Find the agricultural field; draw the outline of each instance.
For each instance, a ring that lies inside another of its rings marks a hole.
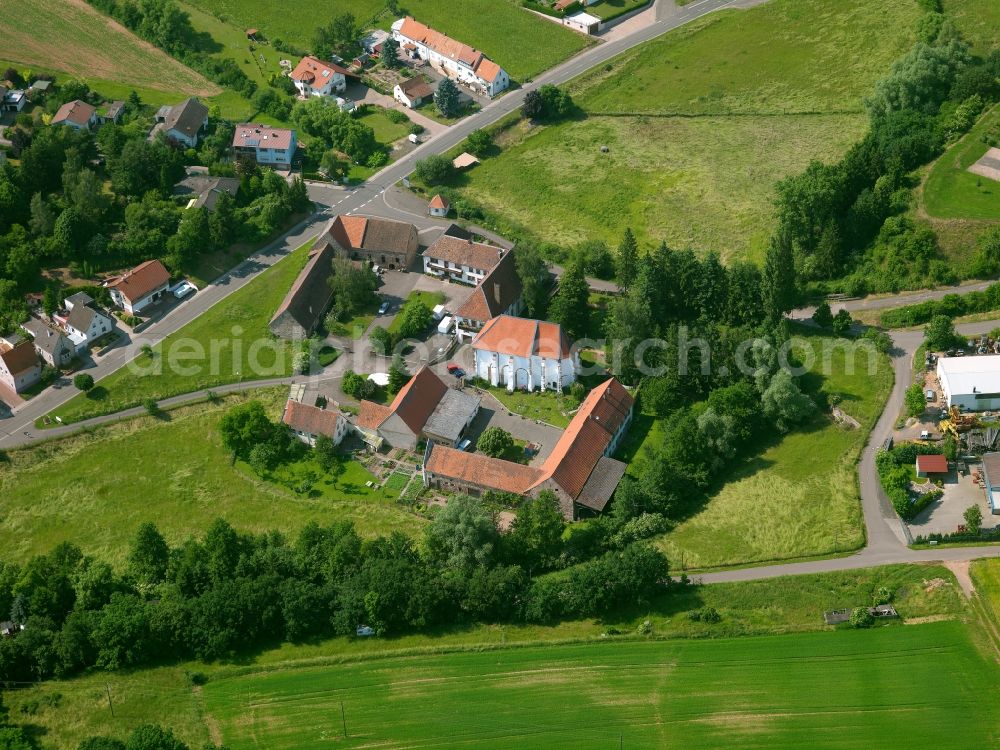
[[[67,540],[78,543],[86,552],[121,565],[138,524],[153,520],[173,545],[204,531],[215,517],[224,517],[238,529],[255,532],[276,529],[292,534],[308,521],[353,520],[362,534],[369,535],[399,530],[413,534],[421,522],[393,502],[396,496],[364,486],[373,478],[360,463],[345,460],[338,469],[324,476],[318,466],[311,467],[322,477],[311,494],[298,494],[274,482],[261,481],[245,464],[231,464],[229,452],[222,446],[218,425],[225,410],[252,396],[264,401],[273,419],[279,419],[288,391],[285,387],[268,389],[248,396],[230,395],[218,404],[200,404],[171,411],[159,418],[143,417],[33,447],[8,452],[8,461],[0,464],[0,491],[5,499],[0,535],[8,559],[22,561]],[[184,455],[183,465],[163,459]],[[125,457],[131,469],[123,476],[121,463]]]
[[[802,378],[805,392],[841,396],[840,408],[860,422],[862,429],[850,429],[839,424],[826,414],[819,414],[807,425],[783,437],[778,436],[758,454],[738,460],[721,487],[701,509],[661,537],[659,543],[675,568],[707,568],[838,553],[859,548],[865,537],[856,481],[856,462],[870,430],[882,409],[892,386],[892,372],[885,355],[872,355],[874,372],[868,373],[869,350],[861,349],[855,359],[853,374],[848,372],[850,343],[817,336],[806,339],[816,355],[812,370]],[[663,440],[663,425],[645,414],[632,427],[629,441],[622,448],[632,474],[642,473],[644,447]],[[830,367],[825,375],[822,356],[824,347],[830,347]],[[759,523],[760,518],[769,518],[768,524]]]
[[[723,257],[760,257],[773,225],[772,202],[775,181],[804,168],[812,160],[835,161],[868,127],[861,100],[896,57],[910,47],[919,11],[915,0],[895,3],[861,0],[830,4],[821,0],[772,0],[755,8],[714,13],[638,47],[573,81],[568,87],[584,115],[567,123],[539,128],[513,127],[499,136],[502,155],[485,161],[461,180],[458,188],[496,217],[498,226],[563,244],[597,237],[616,244],[628,226],[646,246],[664,240],[675,246],[718,250]]]
[[[140,404],[147,398],[160,399],[242,380],[270,377],[283,377],[291,375],[293,348],[289,342],[275,339],[268,329],[268,323],[307,260],[311,239],[240,289],[219,302],[193,321],[153,346],[151,354],[139,354],[135,361],[139,371],[127,366],[100,380],[89,394],[79,394],[56,410],[51,416],[58,416],[65,422],[76,422],[94,416],[117,412]],[[203,360],[194,364],[200,367],[199,374],[183,374],[163,359],[163,352],[169,352],[180,342],[188,342],[188,354],[192,345],[201,349]],[[206,354],[218,350],[217,362],[208,362]],[[251,353],[258,366],[251,367]],[[220,341],[226,344],[215,350]]]
[[[825,630],[820,615],[824,610],[868,601],[876,588],[884,586],[894,592],[894,604],[907,620],[961,618],[967,611],[950,572],[939,566],[897,565],[861,570],[678,589],[646,609],[625,612],[603,621],[570,621],[553,626],[483,625],[389,639],[334,638],[313,643],[290,644],[240,658],[238,664],[205,664],[194,662],[130,672],[97,673],[4,694],[14,717],[32,708],[31,723],[45,731],[47,745],[73,750],[84,737],[102,733],[124,738],[135,725],[153,720],[169,727],[192,747],[199,747],[210,738],[240,748],[246,740],[232,727],[233,718],[245,708],[245,694],[263,676],[270,692],[256,694],[266,705],[259,718],[270,720],[275,707],[272,677],[313,675],[322,665],[329,674],[338,674],[345,664],[353,677],[367,664],[378,669],[406,668],[414,663],[427,664],[432,653],[439,669],[455,669],[470,652],[493,656],[490,666],[471,691],[477,702],[485,689],[509,690],[514,676],[496,665],[522,665],[550,658],[596,679],[605,673],[593,665],[631,657],[634,665],[649,648],[684,657],[695,670],[690,643],[623,636],[610,641],[601,636],[612,628],[629,635],[648,619],[653,639],[716,639],[703,642],[705,650],[721,643],[727,654],[746,643],[752,658],[765,659],[763,644],[810,644],[811,651],[822,653],[830,639],[902,634],[905,638],[930,626],[891,628],[869,634],[815,632]],[[547,685],[539,700],[551,701],[571,695],[565,681],[571,670],[535,676],[533,689]],[[414,721],[429,736],[437,719],[419,718],[407,711],[400,723],[384,722],[394,733]],[[713,624],[691,621],[688,612],[706,606],[715,607],[723,619]],[[255,722],[261,744],[301,742],[301,738],[284,732],[274,737]],[[350,733],[361,731],[351,695],[344,698]],[[467,718],[473,705],[460,694],[448,704]],[[769,679],[756,685],[761,701],[778,677],[768,671]],[[735,635],[796,634],[793,638],[736,639]],[[109,721],[106,690],[110,688],[115,704],[115,721]],[[191,676],[197,672],[209,678],[206,687],[192,687]],[[745,660],[737,660],[745,670],[735,683],[742,686],[752,676]],[[595,709],[612,721],[618,708],[601,705]],[[539,740],[527,739],[527,746],[550,746],[548,732]],[[962,665],[975,660],[962,642]],[[278,730],[287,730],[288,715],[277,716]],[[318,692],[305,691],[322,703],[328,685]],[[414,686],[399,685],[395,696],[413,692]],[[368,712],[371,699],[366,686],[361,693]],[[602,690],[582,684],[590,698]],[[439,690],[442,683],[427,681],[427,690]],[[900,705],[912,694],[895,692]],[[649,746],[633,735],[632,747]],[[440,716],[440,710],[424,710],[428,716]],[[339,719],[339,705],[334,704],[333,719]],[[943,651],[951,647],[946,638],[939,646]],[[649,687],[645,682],[636,688],[640,694]],[[553,644],[544,656],[541,644]],[[239,688],[243,698],[232,700]],[[298,698],[290,707],[301,708]]]
[[[173,100],[192,95],[208,97],[222,93],[221,88],[92,8],[82,0],[7,0],[0,16],[0,60],[10,61],[17,66],[51,70],[86,80],[113,81],[124,87],[134,87],[171,93]]]
[[[523,9],[517,0],[465,0],[462,13],[456,13],[452,0],[411,0],[405,4],[405,11],[420,21],[462,42],[479,49],[507,70],[513,80],[523,82],[569,57],[591,43],[587,37],[540,18]],[[240,0],[188,0],[190,4],[223,19],[231,25],[243,29],[250,27],[257,28],[271,40],[278,39],[304,49],[309,47],[316,27],[330,20],[321,14],[317,15],[315,5],[305,0],[288,0],[284,3],[247,3]],[[337,12],[351,12],[362,26],[388,28],[396,18],[384,12],[385,4],[382,0],[350,0],[336,5]]]

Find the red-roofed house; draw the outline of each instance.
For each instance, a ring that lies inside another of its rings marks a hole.
[[[450,77],[492,98],[509,87],[510,81],[508,74],[498,65],[485,56],[482,52],[455,40],[407,16],[394,22],[391,27],[394,36],[399,42],[404,53],[411,57],[427,60],[431,65]]]
[[[297,138],[295,130],[283,129],[261,124],[242,123],[235,126],[235,130],[232,145],[236,158],[251,158],[260,164],[284,168],[290,167],[297,148]]]
[[[324,232],[317,241],[317,246],[330,244],[340,256],[355,260],[366,260],[390,269],[407,269],[414,262],[419,245],[418,232],[414,225],[405,222],[375,217],[340,215],[330,221]]]
[[[948,474],[948,463],[946,457],[941,454],[930,454],[928,455],[918,455],[916,458],[916,474],[920,477],[926,477],[932,474]]]
[[[0,342],[0,383],[17,393],[29,388],[39,381],[41,372],[41,363],[32,342],[25,339],[12,345],[7,341]]]
[[[450,209],[450,202],[445,198],[439,194],[436,194],[431,200],[428,205],[428,211],[429,215],[437,217],[446,217]]]
[[[302,97],[317,96],[332,96],[346,90],[346,77],[352,74],[342,67],[332,63],[326,63],[310,55],[303,58],[289,76]]]
[[[361,402],[359,413],[354,422],[356,430],[367,444],[377,447],[384,441],[393,447],[413,450],[421,438],[449,445],[456,444],[479,410],[480,398],[456,389],[450,389],[429,367],[423,366],[399,392],[388,407],[365,401]]]
[[[349,429],[349,425],[345,417],[337,408],[337,404],[331,404],[334,409],[321,409],[289,398],[283,413],[282,421],[298,439],[312,446],[320,435],[329,437],[335,445],[339,445]]]
[[[507,251],[503,248],[473,241],[471,236],[459,236],[446,232],[429,246],[422,254],[424,273],[440,278],[475,286],[481,283],[489,272],[501,261]]]
[[[501,315],[489,321],[472,341],[475,359],[474,370],[475,376],[487,381],[494,386],[505,386],[509,392],[518,389],[562,390],[574,382],[580,365],[578,352],[573,351],[567,338],[559,325],[551,322]]]
[[[170,275],[164,265],[158,260],[149,260],[106,284],[113,302],[131,315],[136,315],[148,306],[162,298],[169,288]]]
[[[589,394],[541,467],[535,468],[433,445],[428,446],[423,470],[425,486],[477,495],[486,490],[496,490],[523,495],[535,495],[544,490],[554,492],[566,520],[575,520],[583,513],[603,511],[625,473],[626,465],[611,457],[619,445],[631,422],[634,400],[624,387],[613,377]]]
[[[62,105],[53,117],[50,124],[54,126],[59,125],[64,125],[78,130],[82,129],[89,130],[97,124],[98,120],[96,107],[80,100],[73,100]]]
[[[514,251],[507,251],[486,275],[467,299],[455,312],[459,336],[472,336],[494,318],[501,315],[518,315],[524,309],[523,286],[517,271]]]

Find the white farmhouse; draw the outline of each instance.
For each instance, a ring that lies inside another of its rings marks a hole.
[[[302,58],[290,75],[291,80],[302,97],[319,96],[332,96],[345,91],[347,85],[346,78],[349,74],[347,70],[333,63],[326,63],[313,56],[307,56]]]
[[[289,398],[286,404],[282,417],[282,421],[297,439],[314,447],[317,437],[322,436],[330,437],[334,445],[339,445],[351,427],[347,420],[334,402],[334,409],[321,409]]]
[[[506,251],[502,248],[474,241],[468,236],[456,236],[446,232],[426,249],[422,255],[424,273],[437,277],[474,286],[480,284],[489,272],[500,262]]]
[[[580,367],[579,354],[571,349],[567,338],[558,324],[537,320],[501,315],[489,321],[472,341],[475,359],[474,374],[494,386],[505,386],[509,392],[516,389],[533,390],[560,390],[572,384]]]
[[[509,87],[510,81],[508,74],[498,65],[485,56],[482,52],[455,40],[407,16],[394,22],[392,26],[393,35],[400,43],[402,50],[408,57],[426,60],[446,75],[490,97],[495,96]]]

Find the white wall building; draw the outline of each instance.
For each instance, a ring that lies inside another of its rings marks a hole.
[[[505,70],[485,56],[482,52],[455,40],[407,16],[394,22],[392,26],[393,35],[400,43],[403,53],[409,57],[426,60],[434,67],[439,69],[450,77],[490,97],[495,96],[509,87],[510,79]]]
[[[345,91],[347,86],[346,79],[349,71],[332,63],[326,63],[310,55],[303,58],[289,76],[302,97],[317,96],[332,96]]]
[[[296,438],[310,446],[314,446],[317,438],[322,435],[330,438],[334,445],[339,445],[350,429],[347,419],[339,410],[339,406],[335,403],[330,404],[333,409],[323,409],[290,399],[287,403],[281,420]]]
[[[1000,356],[992,355],[982,356],[950,357],[939,357],[937,367],[937,373],[941,387],[943,399],[949,408],[955,406],[970,411],[1000,410]]]
[[[440,278],[475,286],[481,283],[486,276],[499,262],[506,251],[502,248],[482,243],[474,242],[470,239],[444,234],[427,248],[422,255],[424,273]]]
[[[145,262],[128,272],[106,284],[112,299],[116,305],[131,315],[136,315],[165,296],[170,285],[169,272],[158,259]]]
[[[475,376],[487,381],[494,386],[505,386],[508,391],[521,390],[560,390],[572,384],[580,367],[579,354],[573,351],[560,325],[548,322],[502,315],[489,321],[472,342],[475,359],[474,370]]]
[[[296,131],[259,124],[237,124],[235,128],[232,146],[237,158],[244,157],[251,157],[259,164],[289,169],[297,147]]]

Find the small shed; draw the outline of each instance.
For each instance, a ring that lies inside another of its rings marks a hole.
[[[246,38],[252,41],[256,41],[256,37],[259,32],[257,28],[249,28],[245,30]]]
[[[948,473],[948,463],[946,457],[942,454],[928,454],[926,455],[918,455],[916,458],[916,473],[918,477],[927,477],[931,475]]]
[[[453,166],[457,169],[462,170],[478,164],[480,163],[478,158],[468,152],[464,152],[453,160]]]
[[[445,217],[448,215],[450,208],[450,204],[448,200],[439,194],[436,194],[431,200],[428,205],[428,214],[435,217]]]

